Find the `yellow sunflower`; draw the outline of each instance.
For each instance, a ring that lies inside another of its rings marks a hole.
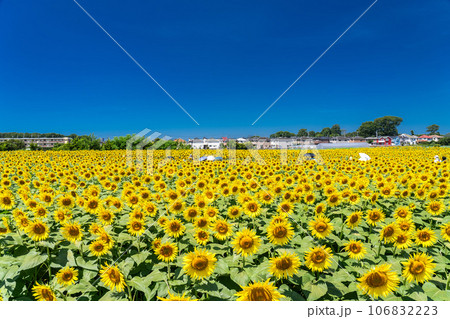
[[[411,237],[412,237],[410,232],[400,232],[396,237],[394,242],[394,246],[400,249],[405,249],[410,248],[413,242]]]
[[[98,212],[98,218],[100,222],[104,225],[110,225],[113,223],[115,216],[115,215],[112,211],[105,209],[103,209]]]
[[[145,225],[143,221],[142,220],[134,219],[130,219],[127,225],[128,232],[133,236],[141,236],[145,231]]]
[[[156,297],[160,300],[163,301],[198,301],[198,299],[194,299],[190,297],[185,296],[186,294],[187,293],[183,293],[180,297],[180,295],[176,295],[172,294],[169,291],[169,298]]]
[[[435,232],[428,228],[424,228],[416,231],[415,236],[415,241],[417,245],[420,245],[424,247],[429,247],[433,245],[437,240],[437,238],[435,234]]]
[[[244,290],[236,293],[237,301],[278,301],[286,296],[279,293],[277,289],[273,283],[269,282],[269,278],[266,282],[256,282],[244,287],[240,287]]]
[[[433,258],[424,253],[417,253],[410,257],[408,261],[402,263],[404,267],[402,274],[409,282],[415,281],[421,283],[430,280],[434,273],[434,269],[436,265],[433,261]]]
[[[105,265],[102,265],[102,269],[100,271],[101,282],[107,287],[111,290],[116,290],[119,292],[123,291],[125,286],[127,286],[124,279],[123,275],[119,270],[117,266],[109,266],[106,262]]]
[[[442,214],[445,210],[446,209],[444,204],[440,201],[438,201],[434,200],[436,201],[431,201],[426,205],[426,209],[429,214],[436,216]]]
[[[208,231],[200,229],[199,229],[195,232],[194,237],[195,241],[196,240],[198,244],[202,245],[206,245],[208,243],[210,236]]]
[[[183,259],[184,266],[183,267],[184,271],[191,277],[195,279],[200,279],[208,277],[212,274],[215,268],[215,264],[217,260],[215,257],[215,254],[210,252],[205,249],[199,249],[195,248],[193,252],[188,253]]]
[[[450,223],[448,223],[441,226],[441,235],[445,240],[450,241]]]
[[[345,244],[344,249],[348,252],[348,256],[352,259],[360,260],[363,258],[367,251],[364,245],[361,241],[351,240],[349,242]]]
[[[306,266],[313,271],[322,272],[326,269],[330,267],[331,265],[332,252],[330,248],[325,246],[317,246],[309,249],[311,250],[305,253]]]
[[[313,236],[314,236],[320,239],[327,237],[332,231],[334,228],[332,224],[330,223],[330,219],[323,215],[319,215],[314,218],[314,219],[310,221],[309,225],[309,229],[311,230]]]
[[[167,234],[172,237],[177,238],[183,235],[186,229],[186,228],[181,222],[181,220],[174,218],[167,221],[164,226],[164,229]]]
[[[178,248],[176,244],[172,243],[161,243],[159,247],[158,249],[157,247],[156,254],[158,255],[158,259],[163,261],[166,262],[170,262],[174,260],[178,254]]]
[[[103,241],[98,239],[94,241],[89,245],[90,252],[91,250],[92,255],[99,257],[100,257],[108,253],[109,252],[109,248],[108,245]]]
[[[3,228],[0,224],[0,236],[6,235],[7,234],[11,232],[11,230],[9,226],[8,221],[6,217],[3,217],[2,220],[3,226],[4,226]]]
[[[267,230],[267,236],[269,240],[272,244],[279,245],[284,245],[288,243],[292,238],[294,234],[294,232],[291,224],[284,219],[281,221],[270,223],[270,224]]]
[[[376,226],[377,223],[380,222],[384,221],[385,217],[385,214],[379,209],[371,209],[373,210],[369,210],[366,215],[366,220],[369,225]]]
[[[381,296],[385,297],[392,292],[396,290],[399,282],[399,278],[395,272],[390,270],[391,266],[392,265],[386,264],[374,267],[360,278],[358,279],[360,282],[357,287],[362,290],[363,294],[367,294],[375,298]]]
[[[227,222],[228,221],[222,219],[218,219],[213,223],[212,228],[214,232],[214,237],[215,237],[220,240],[225,240],[230,237],[231,237],[233,232],[231,224]]]
[[[32,289],[34,298],[38,301],[55,301],[57,300],[55,294],[51,288],[47,285],[42,285],[36,282]]]
[[[362,219],[362,214],[364,214],[360,211],[357,211],[352,213],[347,217],[346,221],[346,225],[350,228],[352,229],[358,226]]]
[[[261,208],[260,204],[256,201],[255,200],[251,200],[243,204],[243,207],[244,213],[253,218],[254,218],[260,215],[261,213]]]
[[[69,222],[63,225],[62,230],[61,230],[64,237],[66,239],[71,242],[76,242],[81,240],[83,236],[83,231],[82,233],[81,225],[76,221],[72,222]]]
[[[301,263],[299,257],[294,253],[283,252],[280,256],[276,257],[270,259],[269,273],[272,275],[277,277],[278,279],[285,278],[292,276],[297,273]]]
[[[383,227],[380,232],[380,241],[384,241],[384,243],[389,243],[394,242],[396,238],[400,231],[400,229],[396,223],[392,223]]]
[[[235,219],[239,217],[241,215],[242,211],[240,207],[238,206],[230,206],[227,211],[229,219]]]
[[[232,242],[233,247],[237,254],[241,254],[245,257],[254,254],[258,249],[261,244],[260,238],[256,235],[255,231],[245,228],[241,231],[237,232],[233,241]]]
[[[37,221],[31,221],[26,229],[26,231],[29,237],[34,241],[41,241],[47,239],[49,236],[49,229],[47,225],[39,220],[35,220]]]
[[[66,267],[62,269],[56,274],[56,276],[58,283],[64,286],[69,286],[75,283],[78,279],[78,270],[75,269],[71,267]]]

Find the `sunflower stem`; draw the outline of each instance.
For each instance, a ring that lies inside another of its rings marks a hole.
[[[380,242],[378,247],[377,256],[378,258],[380,255],[382,243]]]
[[[49,247],[47,247],[48,263],[48,268],[49,280],[49,284],[51,280],[51,268],[50,266],[51,262],[51,258],[50,251]]]

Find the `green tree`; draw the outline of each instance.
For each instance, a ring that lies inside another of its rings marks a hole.
[[[393,136],[398,135],[398,131],[397,127],[402,123],[403,119],[399,117],[393,116],[383,116],[385,117],[378,118],[374,120],[374,123],[378,132],[378,135],[387,136]]]
[[[307,129],[303,128],[299,130],[297,134],[298,137],[304,137],[308,136],[308,132]]]
[[[375,136],[377,128],[374,122],[370,121],[368,121],[363,123],[362,123],[358,130],[360,136],[365,137]]]
[[[280,131],[270,135],[270,138],[288,138],[294,136],[295,136],[295,134],[287,131]]]
[[[328,127],[324,127],[326,128],[323,128],[321,132],[320,131],[321,136],[327,136],[327,137],[331,136],[332,132],[332,130]]]
[[[428,126],[426,131],[430,133],[432,135],[436,134],[437,133],[438,133],[440,126],[436,124],[431,124],[433,125]]]
[[[308,132],[308,136],[311,137],[315,137],[316,136],[316,132],[312,130]]]
[[[342,132],[339,124],[334,124],[331,128],[331,135],[334,136],[338,136],[342,135]]]

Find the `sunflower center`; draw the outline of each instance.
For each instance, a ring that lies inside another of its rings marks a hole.
[[[38,225],[34,225],[33,230],[34,233],[38,235],[45,233],[45,226],[40,224],[36,224]]]
[[[180,224],[175,222],[170,224],[170,228],[172,232],[177,232],[179,231],[181,226],[180,225]]]
[[[2,227],[0,227],[0,234],[3,234],[7,232],[7,229]]]
[[[273,233],[274,237],[279,238],[283,238],[287,235],[287,231],[286,227],[282,226],[277,226],[273,231]]]
[[[331,203],[336,203],[338,201],[338,197],[336,195],[332,195],[329,200]]]
[[[407,239],[408,238],[404,235],[399,235],[397,238],[397,243],[402,244],[406,243]]]
[[[165,247],[161,247],[160,252],[160,254],[164,256],[164,257],[168,257],[172,255],[173,251],[172,247],[168,246],[163,246]]]
[[[435,212],[440,210],[440,205],[436,203],[434,203],[430,205],[430,209]]]
[[[357,222],[359,219],[358,215],[352,215],[350,218],[350,222],[353,224]]]
[[[445,232],[449,237],[450,235],[450,227],[447,227],[445,231]]]
[[[174,210],[180,210],[182,208],[182,204],[178,202],[173,205]]]
[[[10,205],[12,202],[10,198],[8,197],[3,197],[2,200],[3,204],[8,205]]]
[[[282,258],[276,261],[276,267],[281,270],[285,270],[289,269],[292,265],[292,263],[291,259],[287,258]]]
[[[96,209],[98,207],[98,203],[95,201],[91,201],[88,203],[88,207],[91,209]]]
[[[317,223],[315,229],[316,227],[316,231],[321,232],[323,232],[327,230],[328,226],[327,224],[321,221]]]
[[[323,209],[323,207],[322,206],[318,206],[316,209],[316,213],[318,214],[322,213]]]
[[[244,237],[240,239],[239,244],[242,248],[247,249],[253,246],[253,240],[252,238],[248,236],[244,236]]]
[[[73,227],[73,226],[69,228],[68,232],[71,236],[75,237],[78,236],[80,232],[78,228],[77,227]]]
[[[221,224],[217,227],[217,230],[220,235],[221,234],[225,234],[228,232],[228,228],[227,225]]]
[[[249,294],[249,300],[252,301],[271,301],[272,299],[272,293],[263,287],[255,287],[257,288],[253,288]]]
[[[349,247],[350,251],[351,251],[355,254],[359,253],[361,250],[361,246],[355,243],[352,243]]]
[[[204,256],[196,256],[192,261],[191,266],[195,269],[199,271],[204,270],[208,265],[208,259]]]
[[[48,289],[42,289],[41,294],[44,300],[45,299],[47,301],[52,301],[54,300],[52,292]]]
[[[377,212],[372,212],[370,216],[370,219],[373,221],[378,221],[380,218],[380,214]]]
[[[248,210],[251,212],[256,212],[258,208],[258,206],[254,203],[250,203],[248,206]]]
[[[403,218],[407,216],[407,211],[403,210],[401,210],[398,212],[398,216],[402,217]]]
[[[94,250],[98,252],[99,252],[103,251],[104,247],[102,243],[98,243],[94,246]]]
[[[199,232],[198,235],[199,239],[203,240],[207,240],[209,236],[208,237],[208,233],[201,231],[203,232]]]
[[[66,281],[71,281],[73,277],[73,274],[70,272],[65,272],[62,276],[63,280]]]
[[[320,251],[319,251],[312,253],[311,260],[315,263],[321,263],[325,260],[326,256],[324,252]]]
[[[108,221],[111,220],[112,217],[110,213],[104,213],[102,217],[104,221]]]
[[[384,236],[386,237],[390,237],[394,234],[394,230],[393,227],[389,227],[391,226],[387,227],[384,231]]]
[[[114,269],[110,269],[109,276],[110,280],[115,283],[120,283],[121,279],[120,277],[120,273],[116,270]]]
[[[418,236],[421,241],[429,241],[430,239],[430,234],[427,232],[420,232]]]
[[[207,224],[207,220],[205,219],[199,219],[197,225],[200,227],[205,227]]]
[[[379,287],[386,285],[386,284],[388,280],[386,274],[378,272],[373,272],[375,273],[370,274],[367,279],[367,283],[369,286],[374,288]]]
[[[409,269],[412,274],[417,275],[421,274],[425,269],[425,267],[423,263],[419,261],[413,261],[410,265]]]
[[[133,230],[138,231],[142,229],[142,224],[138,222],[133,222],[132,225]]]
[[[195,210],[191,210],[188,212],[188,216],[192,218],[196,216],[197,215],[197,211]]]

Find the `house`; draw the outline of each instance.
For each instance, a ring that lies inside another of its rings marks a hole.
[[[297,139],[295,138],[274,138],[270,139],[270,148],[275,149],[286,149],[291,148],[295,145],[297,145]]]
[[[250,138],[249,141],[250,142],[252,143],[254,149],[269,149],[271,145],[270,139],[269,138],[261,137],[257,137],[255,138]]]
[[[35,138],[31,137],[29,138],[18,137],[16,138],[0,138],[0,143],[9,140],[19,140],[24,142],[26,148],[29,149],[31,144],[34,144],[40,147],[45,148],[51,148],[59,144],[66,144],[70,142],[72,138],[66,137],[48,137],[50,138],[43,137]]]
[[[174,140],[174,142],[179,143],[186,143],[186,141],[180,138],[178,138]]]
[[[431,136],[426,135],[422,135],[418,137],[417,142],[418,143],[425,142],[429,142],[433,141],[433,137]]]
[[[395,144],[396,145],[416,145],[417,143],[418,137],[414,135],[404,134],[400,134],[398,137],[398,143],[396,139]]]
[[[201,139],[190,139],[188,143],[191,145],[192,149],[220,149],[220,145],[222,144],[222,140],[212,138],[208,139],[209,138],[205,138]]]
[[[330,142],[331,143],[338,143],[347,142],[350,140],[346,137],[342,136],[334,136],[336,137],[331,137]]]
[[[430,136],[432,139],[432,141],[437,142],[441,139],[443,138],[443,136],[437,135],[430,135]]]
[[[248,141],[247,139],[240,137],[241,138],[237,138],[236,141],[237,143],[244,144]]]
[[[353,143],[362,143],[366,142],[366,139],[364,137],[358,136],[353,136],[355,137],[350,137],[348,138],[348,142]]]
[[[375,146],[392,146],[392,139],[394,138],[387,136],[383,137],[377,137],[374,141],[373,139],[372,145]]]

